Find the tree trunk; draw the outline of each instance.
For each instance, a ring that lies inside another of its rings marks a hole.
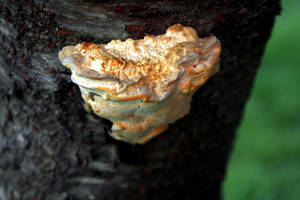
[[[279,0],[225,0],[181,1],[177,0],[153,1],[126,0],[122,1],[102,0],[1,0],[0,5],[0,155],[0,200],[41,200],[73,200],[94,199],[98,200],[135,199],[208,199],[212,200],[220,199],[220,190],[236,129],[241,119],[244,107],[249,95],[267,41],[270,36],[275,17],[280,11]],[[57,55],[63,46],[89,41],[97,43],[106,43],[113,39],[140,38],[148,34],[163,34],[168,27],[177,23],[192,27],[197,31],[199,36],[216,35],[222,43],[221,67],[219,72],[197,91],[193,98],[190,114],[170,126],[168,130],[144,145],[133,145],[114,140],[108,134],[112,123],[85,111],[78,87],[70,81],[70,72],[61,65]]]

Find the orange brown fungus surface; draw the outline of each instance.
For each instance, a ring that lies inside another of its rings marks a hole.
[[[59,58],[63,65],[72,71],[71,80],[79,86],[83,98],[90,106],[97,115],[109,119],[114,123],[111,134],[114,138],[131,143],[144,143],[160,133],[167,129],[167,125],[174,122],[185,115],[189,112],[192,94],[212,76],[219,70],[219,57],[221,50],[221,45],[219,41],[216,37],[212,36],[205,38],[199,38],[195,30],[190,27],[185,27],[179,24],[175,24],[167,29],[166,34],[155,36],[150,35],[141,40],[133,40],[129,38],[123,42],[119,40],[113,40],[107,44],[81,43],[75,46],[66,46],[59,53]]]

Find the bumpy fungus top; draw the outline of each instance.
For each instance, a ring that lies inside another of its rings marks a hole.
[[[142,98],[146,101],[161,101],[178,89],[177,81],[181,79],[184,73],[191,74],[199,73],[206,81],[217,69],[217,62],[220,52],[221,46],[219,41],[213,36],[205,38],[198,38],[196,31],[192,28],[176,24],[167,29],[166,34],[155,36],[150,35],[141,40],[132,40],[130,38],[123,42],[119,40],[113,40],[107,44],[97,45],[93,43],[81,43],[75,46],[67,46],[59,53],[59,57],[62,63],[73,71],[72,80],[80,86],[97,91],[101,91],[101,95],[105,94],[107,98],[123,101],[124,100],[133,100]],[[185,92],[192,92],[196,89],[192,85],[182,86],[182,88],[186,88]]]

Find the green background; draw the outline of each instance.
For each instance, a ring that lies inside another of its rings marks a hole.
[[[246,108],[243,120],[238,130],[233,153],[231,157],[223,187],[223,192],[225,200],[300,200],[300,0],[282,0],[283,7],[281,15],[277,17],[272,36],[267,45],[262,63],[259,69],[251,97]]]

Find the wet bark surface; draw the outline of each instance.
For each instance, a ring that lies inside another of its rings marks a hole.
[[[267,41],[270,36],[275,17],[280,11],[279,0],[230,0],[178,1],[174,0],[154,1],[126,0],[122,1],[86,0],[1,0],[0,5],[0,184],[0,200],[41,200],[72,200],[95,199],[99,200],[144,199],[221,199],[220,190],[236,129],[241,119],[245,104],[249,96],[258,67]],[[61,65],[57,56],[58,52],[63,46],[76,44],[83,41],[105,43],[113,39],[124,39],[128,37],[139,39],[148,34],[163,34],[167,28],[175,23],[190,26],[197,30],[199,36],[216,35],[222,43],[221,67],[219,73],[212,78],[194,95],[190,114],[171,125],[168,130],[144,145],[131,145],[112,139],[108,134],[112,123],[85,111],[78,87],[70,81],[70,72]]]

